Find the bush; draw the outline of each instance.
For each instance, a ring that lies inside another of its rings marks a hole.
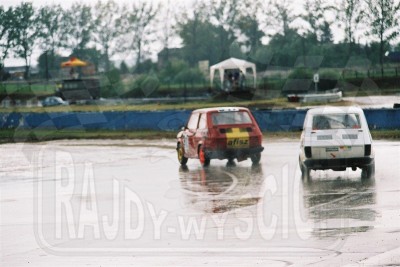
[[[173,60],[175,61],[170,62],[163,68],[159,71],[159,79],[165,83],[169,84],[170,83],[173,81],[174,77],[184,70],[189,69],[189,68],[188,64],[182,61],[177,60]]]
[[[151,95],[152,94],[157,91],[160,86],[160,83],[158,79],[155,75],[148,75],[140,85],[142,91],[146,97]]]
[[[159,89],[160,85],[159,79],[153,74],[149,74],[151,75],[141,75],[139,76],[128,85],[129,91],[123,96],[128,97],[147,97],[151,95],[156,91]]]
[[[196,68],[191,68],[193,69],[187,69],[183,70],[175,76],[175,77],[174,81],[177,83],[186,84],[190,84],[201,83],[205,81],[204,75],[203,74],[200,70]]]
[[[121,74],[128,74],[129,72],[129,68],[127,64],[126,65],[125,61],[122,61],[120,64],[120,70]]]
[[[331,70],[323,70],[319,72],[319,75],[320,79],[337,80],[339,80],[341,75],[339,71]]]
[[[296,68],[289,74],[288,78],[291,79],[312,79],[314,74],[314,72],[309,69],[303,68]]]
[[[101,96],[104,97],[114,97],[123,94],[124,88],[121,79],[119,71],[116,69],[114,69],[104,74],[106,75],[102,77],[101,82],[101,88],[102,86],[101,92]]]

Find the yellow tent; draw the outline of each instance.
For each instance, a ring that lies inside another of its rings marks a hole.
[[[79,59],[75,57],[70,57],[72,58],[68,61],[62,63],[61,66],[62,67],[78,67],[87,66],[88,64],[88,63]]]

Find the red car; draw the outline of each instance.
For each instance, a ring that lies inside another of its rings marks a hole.
[[[253,163],[259,163],[263,149],[262,144],[262,134],[256,121],[251,113],[247,108],[239,107],[222,107],[220,108],[210,108],[194,110],[191,115],[186,126],[177,134],[177,153],[180,164],[185,165],[189,158],[198,158],[203,166],[208,166],[211,159],[227,159],[231,161],[236,158],[239,161],[245,160],[250,157]]]

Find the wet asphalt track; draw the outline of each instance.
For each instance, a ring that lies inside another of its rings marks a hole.
[[[292,140],[264,141],[265,149],[260,166],[252,166],[250,160],[230,165],[226,161],[212,160],[210,167],[202,169],[197,160],[189,160],[187,167],[180,167],[176,159],[173,140],[153,141],[62,141],[34,144],[1,144],[0,201],[0,266],[255,266],[287,266],[400,265],[400,142],[375,141],[376,171],[375,179],[361,180],[361,170],[341,172],[325,171],[312,172],[312,181],[302,181],[297,163],[299,142]]]

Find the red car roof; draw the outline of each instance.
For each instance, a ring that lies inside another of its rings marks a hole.
[[[243,107],[215,107],[213,108],[206,108],[193,110],[193,113],[197,113],[198,112],[202,113],[213,112],[223,112],[240,111],[250,111],[247,108]]]

